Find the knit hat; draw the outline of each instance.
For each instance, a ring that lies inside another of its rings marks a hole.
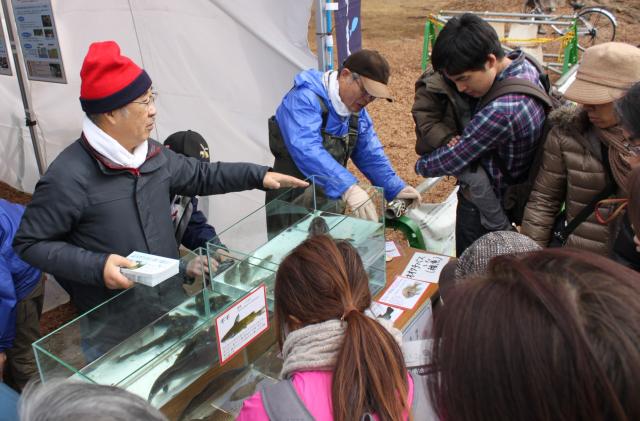
[[[528,237],[515,231],[495,231],[484,235],[471,244],[462,254],[458,260],[455,271],[455,276],[457,280],[472,275],[480,275],[485,273],[489,262],[492,258],[500,255],[521,253],[540,250],[542,248],[538,244]]]
[[[376,51],[363,49],[350,55],[343,63],[343,67],[360,75],[362,79],[364,87],[368,94],[377,98],[384,98],[391,102],[393,98],[387,85],[390,77],[390,67],[387,61],[381,54]]]
[[[585,50],[578,68],[575,81],[571,84],[564,95],[567,99],[581,104],[596,105],[609,103],[619,99],[636,82],[640,80],[640,49],[629,44],[617,42],[609,42],[593,46]]]
[[[204,138],[199,133],[190,130],[177,132],[171,135],[164,141],[164,145],[175,152],[190,157],[197,158],[205,162],[210,162],[210,157],[208,145]]]
[[[89,114],[98,114],[114,110],[127,104],[144,94],[151,86],[151,80],[147,73],[130,59],[120,54],[120,48],[115,41],[105,41],[92,43],[85,58],[80,72],[81,80],[81,87],[80,100],[83,111]]]

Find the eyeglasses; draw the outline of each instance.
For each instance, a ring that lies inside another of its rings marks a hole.
[[[614,198],[612,199],[605,199],[600,201],[596,204],[595,211],[595,216],[597,221],[601,224],[608,224],[619,216],[626,208],[628,204],[628,198]],[[606,216],[603,214],[606,213]]]
[[[377,97],[373,96],[367,92],[364,86],[364,84],[360,75],[354,72],[352,74],[353,79],[355,80],[359,87],[360,91],[360,97],[365,100],[365,101],[370,102],[374,101]]]
[[[150,95],[147,99],[139,101],[130,101],[133,103],[141,104],[148,108],[150,104],[154,103],[158,96],[158,92],[154,91],[152,91]]]
[[[640,145],[636,145],[629,142],[625,142],[624,145],[628,153],[635,157],[640,156]]]

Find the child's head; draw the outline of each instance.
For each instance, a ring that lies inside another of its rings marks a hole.
[[[436,320],[434,329],[433,362],[438,381],[433,383],[431,391],[438,412],[448,419],[482,420],[487,419],[516,419],[523,420],[556,419],[588,420],[595,419],[620,420],[640,419],[640,385],[637,380],[640,376],[640,274],[601,256],[587,252],[568,249],[547,249],[522,255],[496,257],[490,263],[487,273],[457,286],[447,296],[446,304]]]
[[[456,84],[458,91],[477,98],[484,96],[490,89],[498,73],[498,64],[506,56],[496,32],[486,21],[473,14],[464,14],[459,17],[455,17],[449,20],[438,35],[431,56],[431,60],[434,70],[442,73]]]

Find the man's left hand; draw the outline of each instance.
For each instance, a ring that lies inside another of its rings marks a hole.
[[[410,202],[408,206],[410,208],[415,208],[421,204],[421,195],[414,187],[407,185],[399,192],[395,199],[402,199]]]
[[[308,187],[309,183],[294,177],[280,173],[268,171],[265,176],[263,180],[263,184],[264,188],[269,189],[275,189],[291,187],[302,188]]]
[[[193,278],[200,277],[206,274],[209,274],[209,262],[211,265],[213,270],[216,271],[219,263],[214,259],[209,260],[206,256],[197,256],[187,263],[186,274],[189,278]]]

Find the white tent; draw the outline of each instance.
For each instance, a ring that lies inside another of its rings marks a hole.
[[[81,133],[82,113],[78,99],[80,87],[79,71],[90,42],[112,39],[119,43],[124,53],[147,70],[159,95],[157,125],[154,137],[161,141],[174,131],[190,129],[200,132],[209,143],[213,160],[232,161],[249,161],[269,165],[273,159],[268,149],[267,120],[292,83],[293,76],[302,69],[315,67],[315,58],[308,49],[307,35],[312,0],[52,0],[52,7],[68,84],[28,81],[42,147],[47,165]],[[29,131],[24,124],[24,113],[12,58],[13,76],[0,76],[0,93],[3,98],[0,114],[0,179],[21,190],[32,192],[39,177]],[[254,191],[210,198],[209,217],[219,230],[263,203],[263,192]],[[2,21],[7,41],[7,22]]]

